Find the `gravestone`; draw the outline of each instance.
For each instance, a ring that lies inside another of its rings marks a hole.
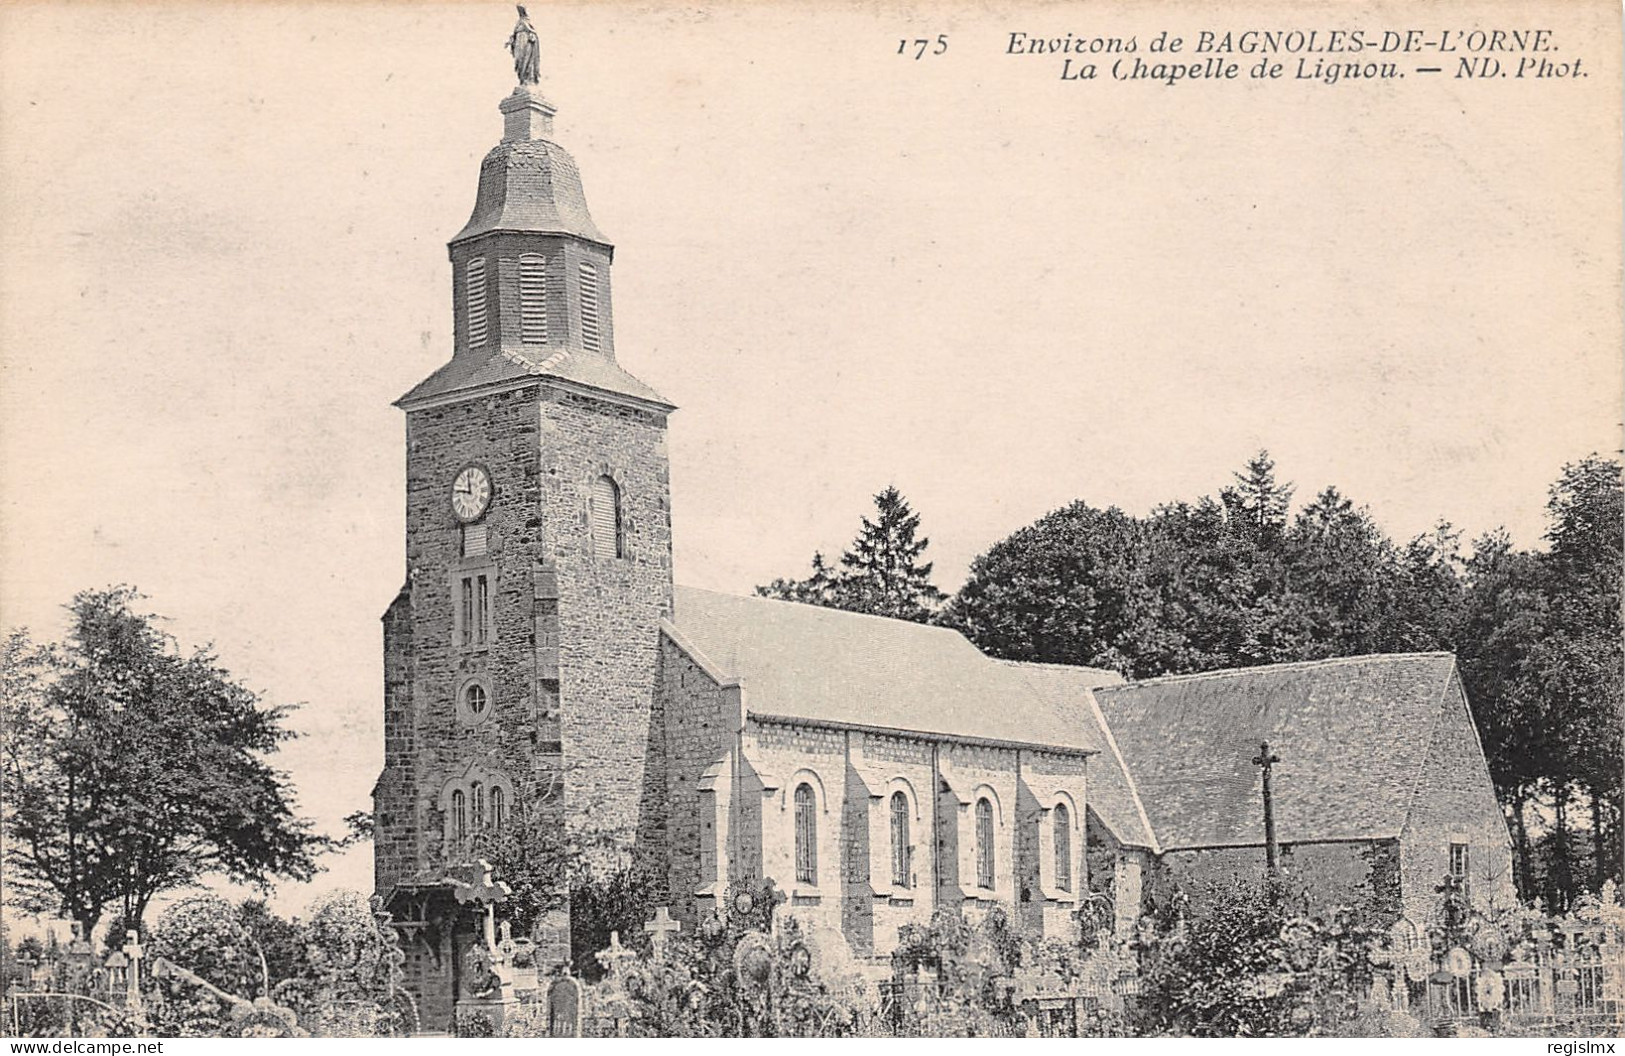
[[[643,925],[643,930],[650,935],[655,960],[664,960],[666,944],[674,934],[679,933],[682,928],[681,922],[671,919],[667,906],[659,906],[654,918]]]
[[[548,1036],[556,1038],[581,1038],[584,996],[580,982],[572,977],[561,977],[554,981],[548,991]]]

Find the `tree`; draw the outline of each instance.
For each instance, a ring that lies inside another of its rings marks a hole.
[[[1456,632],[1458,665],[1494,783],[1507,814],[1515,845],[1518,889],[1527,897],[1533,894],[1534,865],[1529,820],[1529,807],[1541,796],[1546,780],[1565,748],[1555,737],[1534,672],[1534,656],[1546,637],[1548,600],[1544,591],[1543,568],[1536,554],[1515,551],[1504,530],[1480,537],[1466,566],[1466,591]]]
[[[1003,658],[1107,667],[1138,677],[1384,651],[1441,648],[1460,594],[1454,536],[1446,526],[1399,548],[1378,528],[1370,513],[1330,487],[1289,520],[1290,486],[1275,483],[1273,462],[1261,451],[1218,497],[1160,505],[1145,519],[1079,502],[1051,513],[995,545],[973,562],[967,581],[940,617],[992,654]]]
[[[840,559],[838,569],[829,568],[821,553],[814,553],[811,576],[804,580],[779,579],[755,589],[758,595],[925,623],[947,597],[931,582],[932,563],[920,561],[930,541],[916,536],[921,520],[895,486],[889,486],[874,497],[877,519],[862,518],[860,532]]]
[[[767,585],[756,587],[756,595],[827,607],[841,607],[836,604],[836,588],[839,581],[839,572],[828,565],[822,552],[815,552],[812,559],[812,573],[808,578],[801,580],[778,578]]]
[[[1625,565],[1620,532],[1625,518],[1619,462],[1593,455],[1565,467],[1549,492],[1547,552],[1515,552],[1503,532],[1481,539],[1467,567],[1467,589],[1455,635],[1464,679],[1484,741],[1491,773],[1508,814],[1518,850],[1520,888],[1526,896],[1540,893],[1560,909],[1584,887],[1599,889],[1606,878],[1620,876],[1621,728],[1625,721],[1621,673],[1625,663],[1621,611]],[[1576,805],[1590,821],[1590,875],[1579,875],[1572,828]],[[1537,803],[1551,813],[1552,830],[1537,840],[1530,835],[1528,812]]]
[[[1294,488],[1291,483],[1277,484],[1275,477],[1275,465],[1267,450],[1261,449],[1240,472],[1233,474],[1235,485],[1221,490],[1221,500],[1228,510],[1234,511],[1260,542],[1268,544],[1278,539],[1286,525],[1287,513]]]
[[[1372,977],[1372,955],[1381,942],[1383,928],[1348,909],[1339,908],[1314,918],[1293,915],[1289,907],[1300,902],[1300,893],[1238,878],[1207,883],[1193,894],[1208,910],[1188,916],[1178,911],[1180,891],[1155,910],[1158,927],[1140,947],[1141,971],[1140,1030],[1145,1033],[1206,1037],[1307,1036],[1334,1032],[1353,1018]]]
[[[985,651],[1001,658],[1110,667],[1138,677],[1181,665],[1186,659],[1182,620],[1164,621],[1165,611],[1156,586],[1148,578],[1153,540],[1146,526],[1116,508],[1101,510],[1080,501],[1048,514],[989,549],[974,561],[965,584],[939,617],[940,622],[960,630]]]
[[[264,707],[256,694],[233,680],[207,648],[185,655],[155,625],[156,617],[134,610],[142,596],[123,587],[80,593],[71,602],[72,631],[61,645],[36,646],[22,630],[7,636],[0,675],[4,721],[0,736],[0,788],[4,794],[5,868],[18,907],[32,911],[61,911],[91,932],[110,906],[126,921],[139,923],[154,894],[188,886],[210,872],[259,886],[278,876],[306,880],[316,872],[314,857],[326,843],[294,814],[288,780],[265,761],[292,733],[285,728],[286,707]]]
[[[1557,632],[1549,642],[1545,681],[1554,696],[1563,738],[1575,748],[1572,775],[1576,788],[1589,799],[1594,870],[1591,879],[1595,891],[1619,869],[1618,836],[1622,807],[1622,775],[1625,771],[1620,732],[1625,725],[1625,629],[1622,625],[1622,604],[1625,600],[1625,499],[1621,463],[1594,454],[1565,468],[1548,496],[1548,535],[1553,614]]]

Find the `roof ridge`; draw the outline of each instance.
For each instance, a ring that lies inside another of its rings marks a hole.
[[[953,628],[934,624],[816,604],[753,594],[740,594],[690,586],[674,585],[678,589],[708,594],[733,600],[785,606],[794,606],[812,611],[862,619],[882,621],[887,623],[921,628],[949,634],[964,640],[974,648],[974,644],[960,632]]]
[[[1038,661],[1028,661],[988,656],[990,660],[1004,665],[1018,667],[1036,667],[1065,670],[1080,670],[1102,672],[1116,674],[1127,679],[1114,669],[1088,665]]]
[[[1162,676],[1141,680],[1129,680],[1119,685],[1099,687],[1096,692],[1111,692],[1151,685],[1157,685],[1181,681],[1191,681],[1241,675],[1318,667],[1340,666],[1379,660],[1401,660],[1431,658],[1454,658],[1455,654],[1448,651],[1420,651],[1399,653],[1374,653],[1219,669]]]

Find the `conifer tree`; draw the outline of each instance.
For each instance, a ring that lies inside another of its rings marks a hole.
[[[1277,484],[1275,477],[1275,465],[1267,450],[1261,450],[1247,464],[1242,472],[1233,474],[1236,484],[1232,487],[1223,489],[1220,495],[1227,509],[1240,515],[1256,531],[1259,542],[1271,542],[1278,539],[1287,522],[1287,512],[1294,489],[1293,483]]]
[[[946,597],[931,581],[933,562],[920,561],[930,541],[917,535],[920,519],[894,485],[875,495],[876,519],[862,518],[860,532],[839,560],[839,566],[831,567],[820,552],[813,555],[811,576],[801,580],[778,579],[756,589],[756,595],[926,623]]]
[[[923,537],[915,538],[921,520],[894,486],[889,486],[875,497],[878,519],[863,518],[861,532],[841,558],[842,572],[838,587],[841,608],[924,623],[946,597],[930,580],[933,563],[919,561],[930,541]]]

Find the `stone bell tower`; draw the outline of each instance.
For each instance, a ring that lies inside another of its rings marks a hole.
[[[671,610],[672,590],[666,419],[674,406],[618,365],[611,280],[614,249],[589,212],[576,162],[553,138],[554,109],[520,68],[521,84],[500,103],[504,134],[482,163],[473,215],[450,242],[454,331],[451,360],[396,402],[406,414],[406,583],[385,616],[385,766],[375,793],[375,885],[413,935],[407,968],[430,1024],[458,997],[458,960],[477,931],[448,894],[495,836],[519,826],[565,827],[596,835],[622,852],[620,861],[663,856],[658,736],[651,719],[661,618]],[[547,958],[567,954],[568,926],[539,937]]]

